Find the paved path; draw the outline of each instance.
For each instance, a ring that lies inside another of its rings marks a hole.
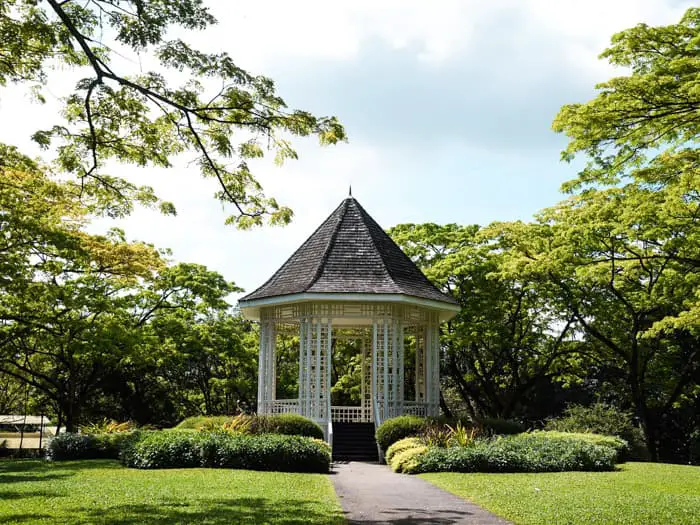
[[[351,462],[347,463],[334,463],[331,478],[349,524],[390,524],[394,525],[455,524],[504,525],[508,522],[475,505],[414,476],[393,473],[387,466],[369,463]]]

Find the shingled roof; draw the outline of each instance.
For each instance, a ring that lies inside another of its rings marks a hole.
[[[436,288],[354,198],[348,197],[340,205],[317,229],[265,284],[239,301],[243,307],[248,302],[293,294],[306,293],[338,294],[342,293],[377,294],[397,294],[455,305],[456,301]]]

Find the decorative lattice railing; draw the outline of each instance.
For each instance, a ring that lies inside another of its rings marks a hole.
[[[430,416],[434,416],[438,414],[438,406],[435,404],[406,401],[403,404],[403,414],[408,415],[412,415],[424,417]]]
[[[360,406],[331,406],[332,421],[339,422],[370,422],[370,415],[367,410]]]

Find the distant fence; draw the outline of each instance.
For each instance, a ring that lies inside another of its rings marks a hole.
[[[47,439],[54,435],[54,430],[50,419],[42,415],[38,416],[30,415],[0,415],[0,445],[10,450],[22,450],[41,449],[46,446]]]

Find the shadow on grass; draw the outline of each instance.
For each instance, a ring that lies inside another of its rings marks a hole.
[[[91,523],[104,525],[113,524],[160,524],[183,523],[219,524],[256,524],[265,523],[298,525],[307,524],[338,524],[345,523],[341,511],[318,512],[317,502],[298,500],[267,500],[263,498],[232,498],[223,499],[201,500],[193,502],[165,502],[158,504],[117,505],[104,508],[75,508],[73,514],[75,523]],[[15,514],[3,516],[6,521],[28,523],[43,517],[36,514]]]

